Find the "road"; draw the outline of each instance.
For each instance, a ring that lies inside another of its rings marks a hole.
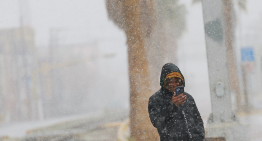
[[[120,122],[127,118],[128,118],[128,112],[117,112],[109,113],[109,112],[105,114],[98,117],[86,118],[78,120],[65,122],[48,127],[47,127],[40,129],[35,130],[31,132],[25,137],[20,141],[76,141],[115,141],[117,136],[116,134],[117,132],[118,127],[120,124]]]

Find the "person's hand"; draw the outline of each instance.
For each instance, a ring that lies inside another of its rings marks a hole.
[[[173,102],[176,106],[180,106],[179,105],[184,103],[186,99],[186,95],[184,95],[183,93],[177,96],[176,95],[175,93],[174,96],[172,98],[172,104]]]

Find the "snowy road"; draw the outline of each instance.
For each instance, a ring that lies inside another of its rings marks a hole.
[[[92,135],[93,130],[94,131],[99,132],[104,132],[103,135],[105,137],[110,134],[113,135],[111,132],[116,133],[116,128],[112,128],[112,130],[111,130],[107,128],[111,128],[111,126],[100,126],[107,123],[117,122],[122,121],[128,117],[128,112],[111,112],[113,113],[108,113],[98,116],[91,118],[86,118],[80,119],[73,121],[66,122],[48,127],[46,128],[36,130],[31,133],[21,140],[24,141],[40,141],[38,140],[45,141],[49,140],[56,141],[73,141],[84,140],[84,138],[87,138],[91,136],[94,140],[101,138],[101,133],[97,136]],[[110,138],[116,138],[116,134]],[[112,126],[112,127],[116,127],[117,126]],[[112,139],[108,139],[106,140],[110,140]]]
[[[116,140],[116,135],[119,124],[113,124],[109,126],[106,124],[110,123],[117,123],[122,121],[128,117],[128,111],[106,112],[98,113],[91,115],[83,115],[71,117],[56,119],[51,120],[27,123],[21,123],[14,125],[8,125],[8,124],[0,126],[0,137],[5,136],[11,138],[16,138],[20,141],[51,141],[49,140],[56,141],[68,141],[72,140],[72,141],[93,139],[96,140],[96,138],[108,138],[105,140]],[[102,126],[106,125],[108,126]]]

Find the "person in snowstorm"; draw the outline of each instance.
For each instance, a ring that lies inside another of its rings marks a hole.
[[[160,78],[161,89],[154,94],[149,98],[148,109],[150,119],[154,127],[156,127],[160,136],[160,141],[203,141],[205,134],[203,123],[203,121],[201,117],[195,102],[192,96],[185,92],[176,96],[175,89],[177,86],[181,86],[185,87],[185,80],[182,74],[177,66],[171,63],[168,63],[163,66]]]

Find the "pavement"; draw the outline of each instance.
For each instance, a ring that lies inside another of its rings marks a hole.
[[[56,118],[45,120],[33,121],[29,122],[5,123],[0,124],[0,137],[19,138],[26,136],[28,132],[32,131],[33,130],[43,128],[61,123],[69,121],[76,120],[93,116],[98,116],[102,114],[101,112],[96,112],[98,113],[94,113],[79,115],[64,117]]]
[[[69,141],[103,141],[115,141],[117,137],[117,131],[119,127],[124,120],[128,118],[128,112],[122,111],[116,112],[103,112],[98,114],[86,115],[81,115],[77,116],[58,119],[54,119],[45,121],[41,121],[29,122],[13,124],[7,124],[0,126],[0,141],[47,141],[51,140],[54,141],[58,140]]]
[[[108,126],[106,127],[101,127],[86,133],[81,135],[79,135],[78,139],[84,141],[116,141],[117,139],[117,133],[119,126]]]

